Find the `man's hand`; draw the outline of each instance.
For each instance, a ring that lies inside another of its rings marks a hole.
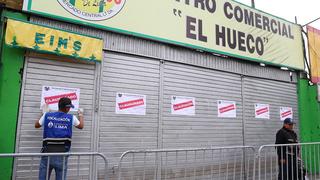
[[[83,117],[83,110],[84,109],[80,108],[78,110],[78,115],[79,117]]]
[[[79,129],[83,129],[84,125],[83,111],[85,111],[81,108],[79,108],[78,111],[78,115],[80,123],[78,126],[75,126]]]
[[[44,104],[42,104],[41,109],[42,111],[39,118],[35,123],[35,128],[40,128],[41,127],[41,123],[40,125],[39,121],[43,115],[47,112],[48,112],[52,111],[50,110],[48,104],[46,103]]]

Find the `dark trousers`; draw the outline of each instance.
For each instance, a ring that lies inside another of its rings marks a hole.
[[[286,162],[281,164],[280,162],[279,165],[279,169],[278,180],[305,180],[304,175],[305,175],[305,171],[302,166],[301,164],[302,163],[298,161],[296,157],[289,156],[286,160]]]

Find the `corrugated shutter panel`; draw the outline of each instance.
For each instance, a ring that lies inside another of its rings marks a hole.
[[[100,112],[101,112],[99,126],[99,151],[103,153],[109,158],[111,158],[110,166],[117,164],[120,156],[124,151],[135,149],[157,148],[159,104],[159,60],[137,56],[123,55],[110,52],[106,52],[103,64],[103,67],[101,89]],[[116,92],[146,95],[146,103],[147,107],[146,111],[146,115],[130,115],[116,114],[115,111]]]
[[[239,75],[216,71],[193,66],[169,62],[165,62],[164,73],[164,90],[163,134],[163,148],[177,148],[213,146],[238,145],[243,145],[242,118],[241,80]],[[195,116],[171,115],[171,95],[179,96],[195,97],[196,111]],[[236,101],[237,109],[237,118],[218,118],[217,107],[217,100],[225,100]]]
[[[40,112],[39,105],[40,107],[41,90],[43,85],[76,88],[80,88],[80,107],[85,109],[85,126],[83,130],[78,130],[74,128],[73,133],[72,152],[85,152],[92,151],[92,131],[93,113],[94,115],[93,107],[95,87],[95,64],[82,64],[63,62],[58,61],[34,58],[27,58],[25,66],[25,74],[21,99],[19,125],[17,137],[17,147],[16,152],[22,153],[39,153],[42,145],[42,135],[43,129],[35,129],[34,126],[35,121],[40,118]],[[33,161],[31,164],[30,158],[28,163],[24,162],[24,160],[20,160],[16,161],[16,175],[17,179],[25,177],[24,173],[30,171],[30,165],[34,165],[34,170],[36,171],[40,161]],[[72,176],[72,167],[69,166],[68,176]],[[34,172],[34,178],[36,179],[38,173]]]
[[[299,122],[298,117],[297,97],[297,93],[296,84],[291,83],[268,80],[256,78],[252,78],[244,77],[244,91],[245,113],[245,144],[250,145],[257,146],[267,144],[274,144],[277,130],[281,128],[283,124],[280,120],[280,107],[292,107],[294,113],[293,117],[294,121]],[[270,119],[255,119],[254,103],[269,104],[270,110]],[[299,125],[297,122],[296,130],[298,130]]]

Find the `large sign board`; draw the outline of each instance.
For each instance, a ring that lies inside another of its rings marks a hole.
[[[301,30],[300,26],[282,19],[252,8],[234,1],[226,0],[24,0],[24,10],[30,12],[67,21],[93,26],[99,28],[156,40],[189,47],[206,51],[263,63],[303,70],[304,69]]]
[[[320,30],[312,27],[311,26],[307,26],[308,38],[308,46],[310,59],[311,75],[311,81],[314,83],[320,83]]]
[[[79,59],[101,62],[102,58],[102,51],[103,43],[102,39],[91,37],[86,36],[52,28],[29,23],[25,22],[8,19],[7,22],[7,27],[6,31],[5,40],[6,45],[11,47],[15,47],[24,48],[36,51],[66,56]]]

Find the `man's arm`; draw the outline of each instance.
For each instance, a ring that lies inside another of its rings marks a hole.
[[[46,113],[42,114],[42,115],[39,120],[38,119],[35,123],[35,128],[40,128],[42,126],[45,114]]]
[[[285,137],[282,129],[281,129],[277,132],[276,136],[276,140],[275,144],[286,144]]]
[[[277,152],[278,158],[280,162],[281,163],[285,163],[286,155],[286,147],[280,146],[277,147]],[[286,138],[283,133],[282,130],[279,130],[276,135],[276,140],[275,144],[286,144],[285,138]]]

